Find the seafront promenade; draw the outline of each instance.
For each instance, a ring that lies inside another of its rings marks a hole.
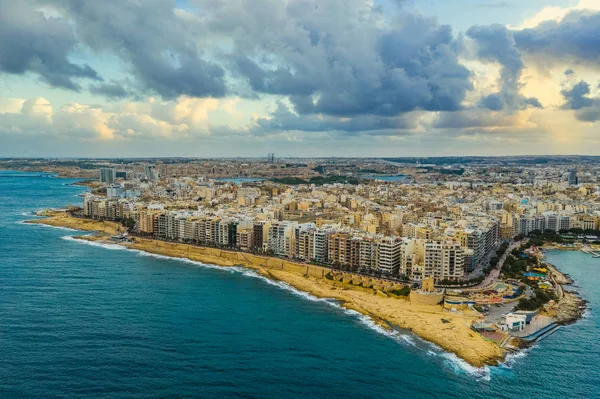
[[[552,319],[537,318],[522,331],[512,334],[488,332],[483,315],[473,309],[469,303],[491,303],[485,299],[457,299],[455,291],[475,298],[497,291],[499,273],[510,251],[527,243],[527,239],[509,245],[495,267],[480,286],[469,288],[455,288],[446,300],[442,289],[436,299],[426,292],[410,290],[409,282],[342,270],[325,266],[244,251],[203,246],[192,243],[131,235],[122,235],[125,231],[123,226],[114,222],[72,216],[64,211],[40,213],[46,217],[31,222],[97,232],[101,235],[75,237],[85,241],[98,241],[121,245],[136,250],[177,258],[186,258],[194,261],[226,267],[242,266],[253,269],[267,278],[284,281],[300,290],[321,298],[333,298],[342,301],[344,307],[355,310],[370,317],[383,328],[394,326],[407,329],[449,351],[453,352],[474,366],[480,367],[485,364],[495,364],[504,358],[508,350],[512,351],[521,346],[515,339],[537,339],[540,331],[553,323]],[[561,295],[558,302],[578,303],[573,297],[564,298],[561,284],[554,280]],[[499,295],[505,309],[523,296],[514,296],[507,300],[502,300],[503,293]],[[563,311],[560,321],[564,323],[569,317],[575,319],[579,316],[570,311]],[[446,329],[449,322],[452,326],[451,330]],[[567,283],[564,277],[559,282]]]
[[[496,364],[504,359],[506,352],[495,343],[487,341],[471,330],[472,323],[480,320],[481,314],[466,309],[459,312],[452,312],[436,304],[421,305],[413,299],[397,297],[386,294],[385,290],[394,291],[394,286],[391,280],[386,288],[386,280],[379,288],[374,283],[372,288],[356,285],[343,272],[339,272],[341,281],[335,283],[324,276],[331,270],[314,265],[301,264],[290,262],[275,258],[263,257],[232,251],[168,242],[146,238],[134,237],[131,242],[114,243],[109,236],[120,233],[122,227],[116,223],[75,218],[62,214],[32,221],[30,222],[90,231],[101,231],[101,235],[76,237],[82,240],[105,242],[125,246],[131,249],[177,258],[185,258],[195,261],[227,267],[243,266],[253,269],[266,277],[283,281],[300,290],[320,298],[330,298],[339,300],[345,308],[352,309],[370,317],[384,329],[389,329],[391,325],[408,330],[450,352],[454,353],[472,365],[478,367]]]

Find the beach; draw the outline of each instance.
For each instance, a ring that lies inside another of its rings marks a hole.
[[[117,243],[129,248],[155,254],[177,258],[184,258],[204,263],[225,267],[241,266],[256,270],[259,274],[272,279],[282,281],[299,290],[320,298],[329,298],[338,300],[343,307],[356,311],[369,317],[383,328],[392,330],[396,328],[405,329],[449,352],[453,353],[473,366],[478,367],[489,365],[496,365],[505,358],[506,352],[495,343],[485,340],[470,328],[472,322],[479,320],[481,316],[474,311],[452,312],[442,309],[441,305],[418,304],[406,298],[390,295],[376,289],[369,289],[339,282],[334,282],[325,277],[329,269],[317,266],[246,253],[150,239],[135,237],[132,242]],[[27,222],[101,233],[100,235],[74,237],[82,240],[111,242],[109,235],[119,234],[123,228],[117,223],[76,218],[69,216],[63,212],[50,212],[46,218],[34,220]]]

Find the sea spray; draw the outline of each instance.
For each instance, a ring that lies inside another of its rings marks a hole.
[[[460,374],[462,372],[466,373],[466,374],[481,380],[486,381],[491,381],[491,370],[489,366],[480,367],[476,367],[471,365],[464,360],[458,357],[456,354],[448,352],[444,352],[440,355],[443,358],[445,363],[451,367],[451,369]]]
[[[525,358],[534,348],[537,348],[537,345],[533,345],[529,347],[518,351],[508,353],[504,361],[499,364],[499,368],[511,369],[516,364],[518,360]]]

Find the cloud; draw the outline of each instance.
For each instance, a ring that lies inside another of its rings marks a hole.
[[[566,101],[565,106],[564,104],[563,109],[579,110],[579,109],[591,106],[593,104],[593,100],[587,96],[590,94],[590,86],[586,81],[581,81],[576,84],[570,89],[566,89],[561,91],[561,95],[562,94]]]
[[[539,56],[540,62],[564,63],[569,60],[587,64],[596,68],[600,68],[600,12],[585,9],[583,10],[573,10],[567,13],[560,19],[540,22],[537,26],[520,30],[515,30],[513,34],[516,48],[525,53]]]
[[[402,135],[404,131],[418,128],[418,115],[409,114],[393,117],[385,117],[374,115],[360,115],[348,118],[323,115],[305,115],[293,113],[284,103],[279,102],[275,111],[267,117],[260,117],[256,119],[256,126],[251,130],[253,134],[260,135],[292,131],[315,132],[343,132],[355,135],[363,133],[371,135]]]
[[[565,102],[561,109],[570,110],[575,110],[575,116],[579,121],[588,122],[595,122],[600,120],[600,98],[590,96],[591,92],[589,84],[584,81],[580,81],[568,89],[563,89],[561,93],[565,100]]]
[[[25,1],[0,0],[0,72],[19,75],[30,73],[37,76],[46,83],[52,86],[77,91],[81,90],[81,86],[76,80],[81,79],[102,80],[97,72],[87,64],[79,65],[70,61],[69,57],[76,47],[77,43],[72,30],[67,21],[61,18],[47,18],[42,12],[34,10],[28,7]]]
[[[453,35],[450,26],[439,24],[435,19],[395,9],[388,18],[383,9],[374,7],[371,1],[359,0],[318,2],[317,7],[313,0],[291,0],[287,1],[259,0],[254,2],[232,1],[216,5],[207,0],[197,0],[193,3],[206,12],[206,26],[211,32],[229,38],[232,51],[226,54],[233,76],[242,80],[256,93],[288,97],[298,113],[349,117],[368,114],[390,116],[415,110],[459,110],[466,92],[473,89],[469,70],[459,63],[460,43]],[[265,18],[264,9],[270,9],[269,18]]]
[[[263,147],[289,140],[298,143],[335,143],[347,138],[366,145],[370,142],[407,142],[421,136],[438,145],[447,136],[474,139],[475,134],[513,135],[517,132],[543,131],[530,118],[541,115],[542,103],[566,120],[593,121],[598,120],[596,90],[584,81],[576,84],[573,72],[561,72],[570,67],[587,72],[598,67],[598,13],[580,8],[542,14],[526,28],[514,29],[501,25],[473,26],[462,36],[434,18],[406,10],[401,1],[345,0],[224,0],[115,0],[93,1],[67,0],[26,0],[19,2],[0,1],[0,73],[29,74],[58,87],[89,91],[101,105],[82,104],[84,99],[60,107],[42,99],[11,99],[0,103],[0,124],[3,134],[53,135],[95,141],[139,141],[215,140],[219,138],[238,145],[260,142]],[[538,73],[547,63],[560,65],[561,76]],[[506,1],[476,3],[474,7],[505,8]],[[96,70],[80,61],[88,62],[111,79],[103,81]],[[18,36],[22,32],[14,47],[6,38]],[[568,80],[571,85],[560,87],[560,79]]]
[[[467,35],[475,41],[478,59],[489,62],[497,62],[502,66],[499,80],[500,91],[481,98],[480,105],[493,111],[522,109],[530,106],[539,108],[543,107],[537,98],[527,98],[519,93],[522,86],[520,81],[524,67],[520,51],[516,48],[513,33],[503,25],[494,24],[487,26],[474,26],[467,31]]]
[[[471,110],[458,112],[441,112],[433,121],[431,127],[435,129],[451,129],[466,132],[474,130],[479,132],[505,130],[516,128],[531,128],[532,126],[528,121],[528,111],[521,111],[512,113],[500,112],[490,112],[485,109],[475,109]]]
[[[89,86],[88,89],[92,94],[100,95],[112,100],[117,100],[125,98],[131,95],[125,87],[117,81],[113,80],[108,83],[103,83]]]
[[[74,137],[91,140],[148,140],[158,138],[170,140],[186,138],[210,136],[213,132],[213,127],[209,120],[210,113],[218,109],[219,103],[216,99],[198,99],[183,96],[171,101],[160,101],[153,98],[143,101],[135,101],[104,106],[91,105],[74,102],[66,104],[56,111],[49,100],[42,97],[30,99],[12,99],[0,102],[9,105],[0,110],[0,134],[23,136],[52,136],[56,138]],[[235,130],[225,125],[214,126],[215,131],[224,132],[228,130],[234,134]],[[15,107],[18,102],[22,104],[20,108]]]
[[[212,96],[217,97],[225,95],[225,70],[219,65],[203,57],[202,49],[198,46],[196,37],[202,33],[198,24],[176,12],[175,1],[151,0],[142,1],[124,0],[83,1],[75,0],[39,0],[39,3],[56,8],[77,27],[77,36],[80,42],[98,54],[114,54],[121,58],[131,70],[131,74],[138,84],[141,91],[155,93],[166,99],[176,98],[181,95],[200,97]],[[115,94],[116,86],[96,87],[96,91]]]

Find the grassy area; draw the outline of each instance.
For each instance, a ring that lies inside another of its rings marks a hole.
[[[404,286],[404,287],[398,290],[396,290],[390,291],[390,293],[398,296],[402,296],[406,297],[410,295],[411,289],[409,286]]]
[[[580,240],[576,237],[580,235],[589,236],[600,237],[600,230],[574,228],[567,230],[562,230],[558,233],[551,230],[547,230],[543,232],[539,230],[534,230],[528,235],[530,239],[530,245],[541,246],[546,242],[557,243],[570,243]],[[591,243],[600,244],[600,241],[591,241]]]
[[[533,296],[530,298],[524,298],[520,299],[517,306],[517,310],[526,310],[530,311],[538,309],[551,300],[557,301],[556,295],[552,292],[540,289],[536,289]]]

